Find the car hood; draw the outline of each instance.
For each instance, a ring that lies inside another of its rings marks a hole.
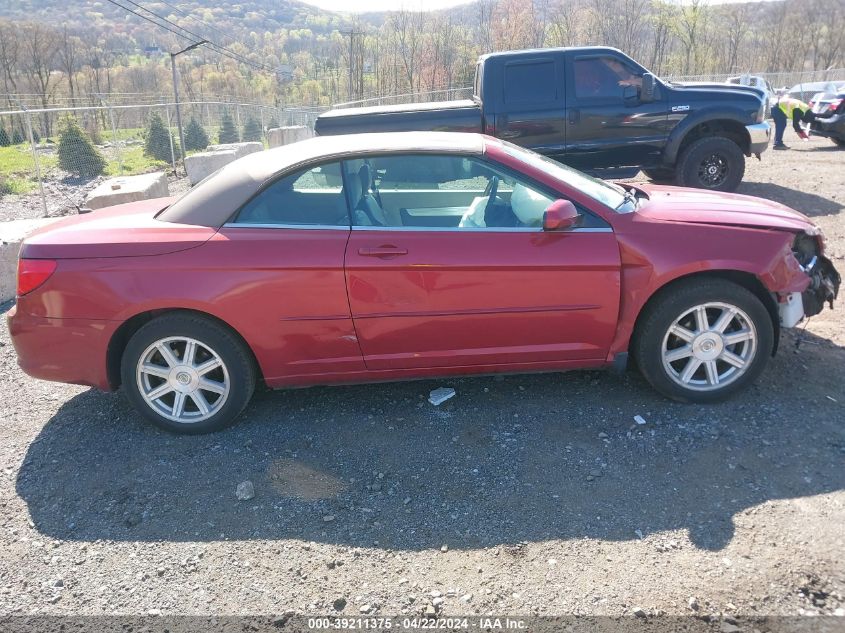
[[[55,259],[124,257],[161,255],[191,248],[204,243],[215,234],[216,229],[205,227],[159,221],[154,217],[172,202],[174,198],[160,198],[128,203],[105,208],[81,215],[69,217],[38,230],[25,239],[21,251],[21,257]]]
[[[750,196],[685,188],[645,184],[636,186],[649,196],[649,200],[642,203],[637,212],[644,217],[661,221],[703,224],[733,225],[747,227],[780,229],[797,232],[810,229],[813,225],[809,218],[793,209],[772,201]]]

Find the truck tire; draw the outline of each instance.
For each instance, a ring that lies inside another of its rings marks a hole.
[[[772,353],[774,342],[774,330],[770,314],[758,297],[744,287],[722,279],[700,278],[677,283],[650,301],[638,322],[632,345],[632,352],[641,373],[656,390],[675,401],[700,403],[718,402],[743,389],[760,375]]]
[[[730,139],[723,137],[705,137],[695,141],[683,151],[676,165],[676,180],[678,185],[719,191],[731,192],[735,190],[742,180],[745,168],[745,157],[740,147]]]
[[[674,182],[676,178],[676,174],[675,170],[671,168],[656,167],[641,170],[647,177],[653,181],[658,182],[664,182],[669,183]]]

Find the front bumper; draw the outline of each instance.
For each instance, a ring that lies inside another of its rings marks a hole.
[[[107,346],[116,327],[117,322],[76,319],[62,319],[32,316],[14,306],[7,315],[7,323],[18,359],[18,364],[25,373],[39,379],[91,386],[110,391],[107,368]]]
[[[821,118],[817,118],[811,123],[810,134],[831,138],[845,139],[845,114],[840,114],[829,117]]]
[[[768,148],[769,142],[771,135],[771,127],[767,121],[746,126],[750,139],[749,154],[754,155],[759,155]]]

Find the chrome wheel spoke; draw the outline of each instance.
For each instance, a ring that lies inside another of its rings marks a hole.
[[[696,358],[692,357],[687,363],[680,378],[683,383],[689,383],[695,373],[701,365],[702,361]]]
[[[705,331],[709,329],[709,324],[705,306],[697,306],[695,309],[695,316],[697,331],[696,333],[700,333]]]
[[[739,356],[727,350],[726,350],[720,355],[720,359],[731,365],[736,368],[741,369],[745,368],[746,364],[745,360]]]
[[[202,392],[198,389],[190,394],[191,399],[193,400],[202,415],[207,415],[210,410],[210,406],[208,402]]]
[[[157,400],[169,393],[173,391],[173,388],[168,381],[163,383],[145,395],[148,400]]]
[[[195,362],[195,358],[197,349],[197,345],[195,341],[190,340],[186,342],[185,350],[182,361],[182,365],[183,364],[190,366],[194,366]]]
[[[203,376],[213,370],[221,366],[222,365],[221,360],[215,357],[195,367],[195,369],[198,375]]]
[[[745,330],[739,330],[741,331],[732,332],[724,335],[723,339],[725,346],[729,346],[746,341],[751,340],[753,336],[752,332]]]
[[[156,348],[164,359],[168,366],[172,368],[179,364],[179,359],[175,355],[167,342],[157,343]]]
[[[143,363],[141,367],[142,372],[148,375],[154,376],[165,379],[168,379],[170,372],[169,368],[164,367],[150,363]]]
[[[171,409],[171,415],[177,418],[181,417],[184,411],[186,396],[184,393],[176,391],[175,394],[174,402]]]
[[[682,326],[675,322],[670,329],[670,333],[675,336],[688,343],[691,343],[695,337],[695,333]]]
[[[222,394],[226,393],[227,388],[225,384],[215,381],[210,380],[205,378],[201,378],[198,385],[199,390],[207,391],[218,394]]]
[[[670,363],[692,356],[693,352],[691,345],[685,345],[685,346],[668,351],[664,356],[665,360]]]
[[[713,385],[719,385],[719,375],[717,365],[715,360],[709,360],[704,362],[706,376],[708,384]]]
[[[734,318],[737,313],[737,309],[732,307],[723,311],[722,313],[714,324],[711,329],[716,332],[723,333]]]

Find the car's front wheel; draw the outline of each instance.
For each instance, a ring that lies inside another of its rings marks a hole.
[[[130,339],[123,354],[121,366],[122,383],[129,400],[144,417],[166,430],[189,434],[200,434],[218,430],[233,422],[249,402],[255,387],[256,373],[252,358],[242,342],[227,328],[207,318],[189,313],[180,312],[163,315],[142,326]]]
[[[649,382],[661,393],[673,399],[688,402],[712,402],[719,401],[742,389],[759,376],[772,352],[774,335],[772,321],[768,311],[757,296],[742,286],[720,279],[702,279],[679,283],[664,291],[651,302],[639,322],[633,345],[633,351],[639,368]]]

